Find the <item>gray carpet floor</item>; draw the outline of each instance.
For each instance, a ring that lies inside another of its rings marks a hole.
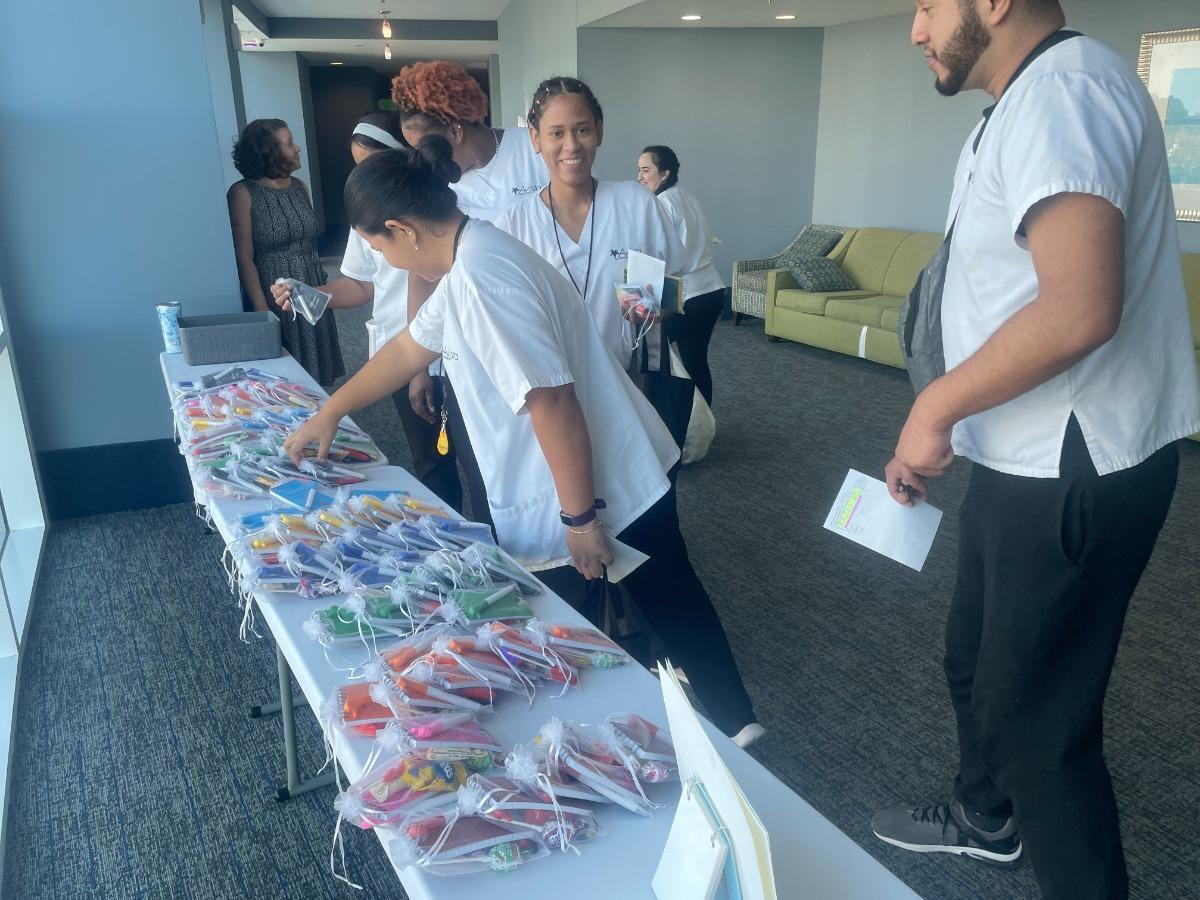
[[[270,641],[238,642],[237,613],[218,570],[220,538],[204,535],[189,506],[168,507],[58,523],[52,530],[24,660],[16,718],[3,889],[5,898],[346,898],[353,893],[328,875],[332,790],[278,804],[271,798],[283,766],[278,719],[250,720],[245,706],[271,698],[275,674]],[[823,531],[822,520],[848,467],[876,474],[885,463],[911,397],[903,372],[790,343],[767,344],[760,323],[720,323],[712,347],[719,435],[708,458],[680,475],[680,513],[697,568],[720,609],[748,686],[770,735],[752,751],[787,784],[926,898],[1033,898],[1039,895],[1029,866],[1000,871],[963,860],[912,855],[880,844],[868,832],[872,810],[901,799],[944,796],[956,762],[953,720],[940,669],[940,637],[952,585],[957,535],[955,515],[969,471],[962,461],[935,487],[933,502],[948,512],[924,573],[916,574]],[[1186,444],[1175,504],[1131,610],[1107,706],[1108,756],[1117,788],[1134,895],[1169,900],[1200,897],[1200,844],[1195,841],[1200,774],[1200,733],[1195,698],[1200,693],[1197,522],[1200,517],[1200,445]],[[376,840],[351,828],[346,836],[350,867],[372,897],[402,896]],[[385,401],[357,417],[398,465],[409,456],[394,410]],[[349,369],[362,363],[362,314],[338,313]],[[324,756],[312,714],[298,714],[302,758],[312,764]],[[609,896],[601,885],[584,897]]]

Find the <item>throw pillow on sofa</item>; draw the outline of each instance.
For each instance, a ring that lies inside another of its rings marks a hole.
[[[858,286],[845,274],[837,263],[823,256],[794,259],[788,263],[787,267],[801,289],[809,292],[826,293],[857,290]]]
[[[807,225],[787,249],[779,258],[779,266],[786,267],[796,260],[811,257],[826,256],[839,242],[845,230],[839,227],[816,225]]]

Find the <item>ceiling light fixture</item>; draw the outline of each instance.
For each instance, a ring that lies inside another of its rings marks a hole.
[[[686,21],[700,21],[702,18],[702,16],[697,14],[689,14],[681,16],[681,20]]]
[[[341,61],[332,61],[328,64],[331,66],[341,66],[345,64]]]
[[[385,43],[384,54],[385,60],[392,60],[392,51],[390,47],[390,43]]]
[[[393,35],[392,25],[391,24],[387,17],[390,11],[389,10],[381,9],[380,14],[383,18],[381,29],[382,37],[385,39],[391,39]]]
[[[795,20],[796,16],[793,14],[783,14],[775,16],[776,19],[782,21],[788,21]]]

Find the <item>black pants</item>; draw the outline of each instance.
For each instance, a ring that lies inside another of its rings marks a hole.
[[[711,406],[713,399],[712,375],[708,360],[708,349],[714,329],[723,309],[726,290],[722,289],[687,299],[683,306],[683,315],[669,317],[666,321],[668,337],[677,344],[681,360],[704,399]]]
[[[469,512],[472,520],[492,525],[486,492],[455,396],[447,378],[435,377],[433,381],[433,399],[435,409],[446,408],[448,414],[447,427],[451,451],[445,456],[438,454],[436,446],[441,427],[440,419],[431,424],[413,412],[406,388],[394,393],[392,397],[408,439],[416,478],[458,512],[465,513],[463,491],[458,470],[460,463],[466,476],[471,505]]]
[[[958,580],[947,621],[945,669],[958,724],[960,764],[954,793],[967,809],[996,818],[1013,814],[1045,898],[1126,898],[1128,891],[1115,798],[1102,751],[1102,707],[1130,598],[1149,558],[1173,497],[1178,467],[1178,446],[1170,444],[1136,467],[1101,477],[1096,473],[1074,417],[1067,428],[1059,479],[1015,478],[976,464],[961,511]]]
[[[463,493],[453,446],[449,455],[441,457],[435,448],[440,430],[440,423],[430,423],[418,416],[411,406],[407,387],[393,393],[392,398],[407,437],[413,461],[413,473],[421,483],[457,512],[463,512]],[[433,382],[434,406],[440,409],[442,402],[441,379],[434,378]]]
[[[677,517],[675,491],[674,487],[616,538],[651,557],[621,582],[664,644],[673,664],[683,668],[695,693],[715,725],[730,736],[756,719],[719,617],[690,562]],[[535,573],[547,586],[600,627],[597,607],[586,603],[590,584],[571,566]]]
[[[447,427],[451,448],[451,453],[455,455],[465,475],[470,502],[470,520],[493,526],[486,490],[454,390],[449,379],[444,376],[436,379],[441,385],[441,400],[448,414]]]

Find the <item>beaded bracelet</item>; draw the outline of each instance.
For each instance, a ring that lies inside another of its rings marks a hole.
[[[568,527],[568,530],[570,534],[581,536],[589,534],[601,529],[603,526],[603,522],[597,517],[589,528],[581,530]]]

